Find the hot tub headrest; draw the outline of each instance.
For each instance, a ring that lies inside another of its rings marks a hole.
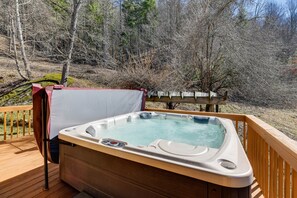
[[[139,116],[141,119],[151,119],[152,118],[152,114],[148,112],[142,112],[144,113],[140,113]]]
[[[194,116],[193,121],[194,119],[194,122],[201,124],[208,124],[209,120],[209,118],[207,117],[202,117]]]

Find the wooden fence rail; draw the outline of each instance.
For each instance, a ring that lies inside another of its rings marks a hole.
[[[265,197],[278,197],[291,198],[289,197],[297,198],[297,145],[296,141],[292,140],[276,129],[259,119],[250,115],[246,115],[246,122],[248,126],[248,138],[247,153],[254,171],[254,173]]]
[[[156,111],[178,113],[182,113],[196,115],[216,116],[233,120],[236,129],[252,166],[255,178],[256,178],[264,196],[268,198],[272,198],[276,197],[281,198],[297,198],[297,143],[273,127],[252,115],[216,113],[206,112],[182,111],[174,110],[146,109],[150,111]]]
[[[10,139],[10,140],[16,137],[17,138],[18,137],[32,134],[32,117],[33,119],[32,111],[32,105],[29,105],[25,106],[14,106],[0,107],[0,141]]]
[[[145,109],[149,111],[170,112],[175,113],[181,113],[197,115],[216,116],[233,120],[236,129],[253,168],[254,175],[265,197],[297,198],[297,143],[276,129],[254,116],[239,114],[231,114],[207,112],[188,111],[161,109]],[[5,107],[0,107],[0,141],[5,140],[9,137],[11,139],[22,135],[31,134],[32,114],[32,105],[27,106]]]

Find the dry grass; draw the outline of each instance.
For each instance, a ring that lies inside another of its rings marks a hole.
[[[88,81],[87,75],[92,76],[97,75],[97,74],[96,70],[100,70],[88,65],[72,65],[70,69],[70,75],[74,77],[75,78],[75,82],[72,86],[79,87],[98,87],[98,85],[89,80]],[[37,60],[30,61],[31,68],[33,77],[33,79],[37,79],[42,78],[45,74],[52,73],[61,73],[62,69],[62,64],[56,63],[52,63],[48,61],[39,59],[35,59]],[[0,56],[0,80],[2,79],[1,83],[9,83],[17,80],[21,78],[20,77],[17,72],[16,69],[14,60],[9,58],[3,57]],[[94,70],[95,72],[92,74],[88,74],[89,70]]]
[[[297,141],[297,108],[280,109],[269,107],[262,107],[240,103],[231,102],[229,101],[227,105],[223,105],[219,106],[221,112],[226,113],[232,113],[247,114],[254,115],[258,117],[272,126],[276,128],[285,134],[289,137]],[[199,105],[189,104],[179,104],[176,109],[189,110],[194,110],[199,111],[200,108]],[[166,108],[165,103],[157,103],[147,102],[146,105],[149,108]]]
[[[295,140],[297,140],[297,108],[279,109],[268,107],[262,107],[250,105],[248,105],[240,103],[228,103],[227,105],[223,106],[221,106],[221,111],[223,112],[232,113],[236,113],[249,114],[254,115],[281,131],[291,138]]]

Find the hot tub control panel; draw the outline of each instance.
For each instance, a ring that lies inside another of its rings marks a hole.
[[[122,141],[112,139],[106,138],[108,139],[103,139],[101,142],[102,144],[113,147],[125,147],[123,146],[127,145],[127,143]]]

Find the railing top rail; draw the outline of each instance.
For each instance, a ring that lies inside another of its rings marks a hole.
[[[215,116],[230,119],[236,121],[245,121],[245,115],[243,114],[233,114],[225,113],[207,112],[194,111],[182,110],[173,110],[165,109],[149,108],[144,109],[147,111],[170,112],[173,113],[189,114],[196,115]]]
[[[31,105],[24,105],[22,106],[10,106],[0,107],[0,112],[8,112],[13,111],[28,110],[32,110],[33,108],[33,106]]]
[[[158,109],[152,108],[147,108],[144,110],[151,111],[179,113],[196,115],[215,116],[230,119],[236,121],[240,121],[247,122],[248,126],[254,129],[268,144],[272,148],[286,161],[297,171],[297,142],[291,139],[281,132],[253,115],[223,113],[205,112],[179,110]],[[0,112],[22,111],[23,110],[32,110],[33,106],[31,105],[25,105],[23,106],[12,106],[0,107]]]
[[[290,164],[292,168],[297,171],[297,142],[291,139],[281,132],[270,125],[266,123],[260,119],[252,115],[246,115],[246,121],[249,127],[253,128],[265,141],[268,145],[272,148],[286,161]]]

